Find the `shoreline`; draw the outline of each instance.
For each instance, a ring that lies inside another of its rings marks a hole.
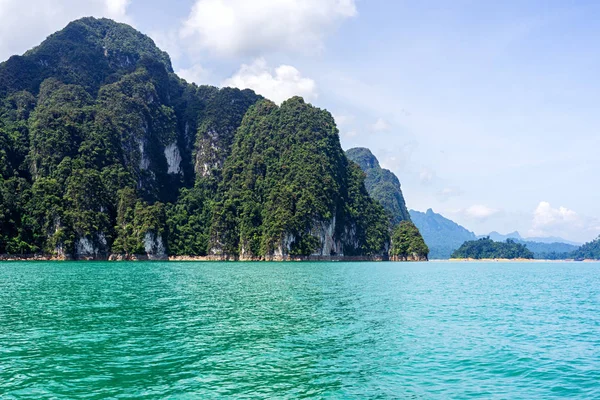
[[[600,262],[600,260],[590,259],[579,260],[571,259],[552,260],[546,259],[500,259],[502,258],[495,259],[491,258],[481,259],[466,258],[468,259],[431,259],[430,262],[466,262],[464,263],[473,262],[480,262],[491,263],[496,262],[511,263],[509,262],[518,263],[595,263]]]
[[[534,259],[434,259],[400,259],[393,257],[369,256],[275,256],[264,258],[248,258],[228,256],[166,256],[162,257],[143,255],[134,255],[112,254],[105,256],[75,258],[63,256],[38,254],[16,255],[0,254],[0,262],[7,261],[108,261],[112,262],[145,261],[190,262],[304,262],[308,261],[317,262],[402,262],[407,263],[423,262],[446,263],[470,263],[474,262],[489,263],[600,263],[600,260],[589,259],[581,260],[568,259],[560,260]]]
[[[399,259],[395,257],[373,256],[283,256],[257,257],[221,256],[164,256],[142,255],[110,254],[101,254],[94,256],[86,256],[78,258],[67,256],[62,256],[42,254],[30,254],[18,255],[0,254],[0,262],[5,261],[108,261],[113,262],[136,261],[157,261],[180,262],[301,262],[305,261],[322,262],[427,262],[426,258],[410,257],[407,259]]]

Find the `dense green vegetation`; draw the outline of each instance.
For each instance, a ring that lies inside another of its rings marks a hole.
[[[402,221],[395,229],[392,236],[392,246],[390,252],[390,256],[401,260],[411,260],[409,259],[419,260],[427,256],[429,250],[418,229],[411,221]]]
[[[210,173],[229,152],[235,131],[248,107],[261,98],[252,92],[190,85],[173,74],[168,56],[157,48],[149,38],[128,26],[111,21],[86,18],[72,23],[23,56],[15,57],[0,65],[0,171],[2,178],[0,185],[0,253],[20,254],[37,252],[92,256],[114,252],[135,253],[155,248],[164,251],[167,237],[173,239],[175,252],[181,249],[180,230],[168,231],[169,222],[186,217],[180,207],[175,207],[180,189],[190,188]],[[190,193],[182,191],[182,207],[189,203]],[[195,174],[199,167],[209,166],[205,174]],[[186,224],[193,224],[198,216],[184,219]],[[204,222],[204,232],[208,231],[211,222]],[[206,145],[218,155],[205,151]]]
[[[276,255],[384,255],[390,243],[390,224],[383,208],[367,194],[361,169],[347,160],[341,148],[337,129],[331,115],[294,97],[279,107],[248,90],[191,85],[174,75],[168,55],[158,49],[148,37],[123,24],[104,19],[85,18],[74,22],[22,56],[15,56],[0,65],[0,253],[17,254],[43,253],[84,258],[106,257],[109,253],[194,256],[215,255],[266,258]],[[397,206],[405,209],[403,198]]]
[[[410,210],[410,215],[413,222],[418,228],[429,248],[431,259],[448,259],[456,249],[457,249],[466,241],[476,240],[476,235],[463,227],[437,213],[433,212],[430,208],[426,213]]]
[[[534,255],[526,246],[511,239],[507,239],[506,242],[494,242],[488,237],[466,242],[451,255],[451,258],[458,259],[533,259]]]
[[[598,238],[581,246],[581,247],[570,254],[570,258],[581,260],[587,259],[596,260],[600,260],[600,236]]]
[[[285,252],[287,246],[291,255],[304,255],[316,253],[323,255],[373,255],[382,253],[388,240],[386,216],[381,207],[370,199],[364,187],[362,173],[351,168],[340,146],[338,132],[331,114],[308,105],[300,98],[296,97],[284,102],[280,108],[268,101],[262,101],[251,108],[238,131],[231,155],[225,162],[221,187],[223,194],[215,209],[215,219],[212,227],[215,253],[240,253],[252,257],[263,257],[271,254]]]

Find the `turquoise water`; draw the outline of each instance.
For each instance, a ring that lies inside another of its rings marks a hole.
[[[2,398],[245,398],[401,398],[424,399],[473,398],[496,399],[600,398],[600,264],[556,263],[433,263],[419,264],[377,263],[11,263],[0,263],[0,393]]]

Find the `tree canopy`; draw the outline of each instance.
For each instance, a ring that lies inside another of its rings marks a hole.
[[[392,244],[390,252],[390,256],[395,257],[399,259],[406,260],[412,259],[416,260],[427,259],[429,251],[429,249],[419,231],[417,227],[410,221],[403,221],[394,229],[391,240]]]

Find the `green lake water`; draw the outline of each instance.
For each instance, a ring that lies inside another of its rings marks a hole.
[[[204,263],[0,262],[0,398],[149,398],[320,398],[499,399],[600,398],[600,264],[568,263],[294,263]]]

